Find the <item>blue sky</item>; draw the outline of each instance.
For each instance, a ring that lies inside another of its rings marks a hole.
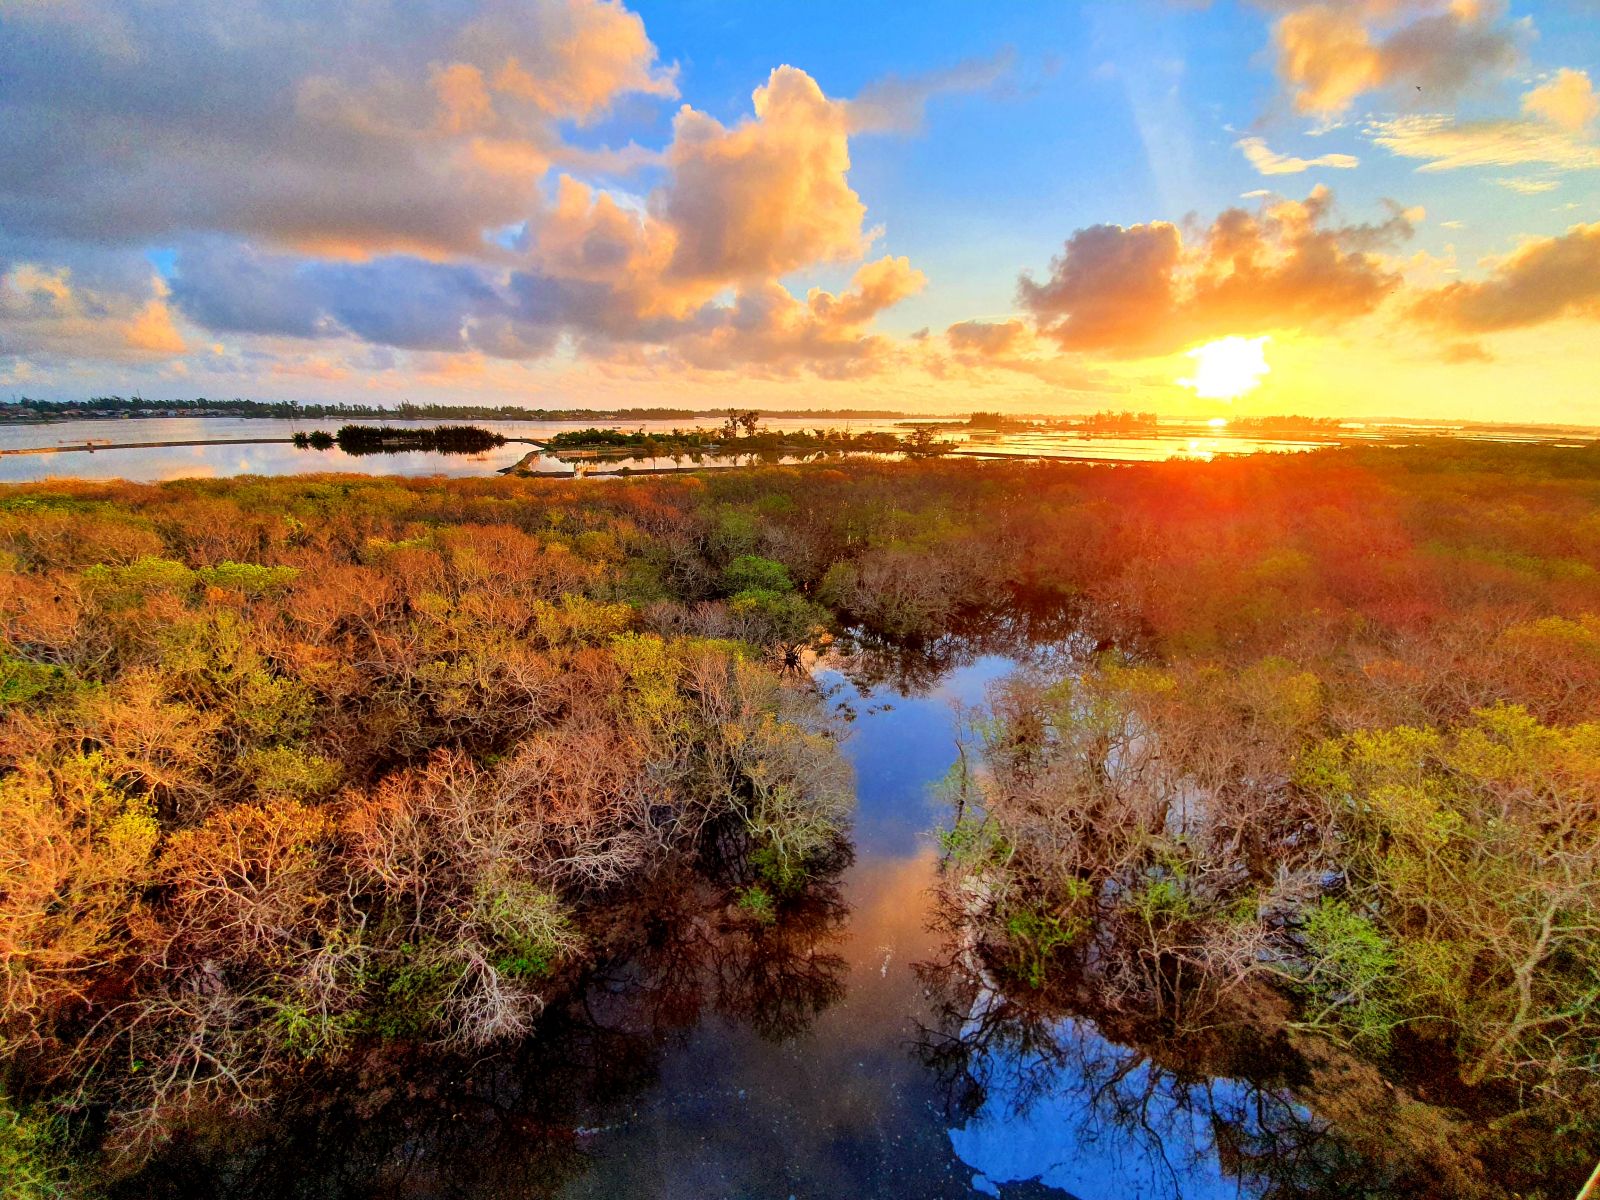
[[[1100,407],[1526,417],[1531,394],[1538,419],[1580,421],[1600,406],[1581,364],[1600,316],[1599,6],[1589,0],[1302,0],[887,4],[470,0],[315,11],[271,0],[236,6],[46,1],[0,17],[0,260],[0,392],[69,396],[103,392],[386,400],[518,398],[533,402],[719,403],[733,393],[772,407],[873,405],[1066,411]],[[1181,383],[1217,343],[1245,340],[1258,366],[1216,396]]]

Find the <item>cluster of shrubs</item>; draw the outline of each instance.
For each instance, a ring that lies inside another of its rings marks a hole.
[[[770,568],[708,559],[704,571],[720,579],[686,621],[657,579],[655,540],[641,527],[667,511],[654,498],[513,481],[456,485],[289,480],[159,485],[35,485],[0,497],[0,1041],[0,1147],[45,1182],[56,1177],[49,1156],[93,1128],[135,1152],[197,1106],[248,1106],[269,1095],[286,1072],[398,1038],[465,1050],[517,1040],[583,969],[617,905],[652,877],[686,863],[710,874],[758,925],[772,924],[838,856],[851,802],[850,779],[818,699],[783,682],[771,665],[823,618],[795,605]]]
[[[506,441],[503,435],[472,425],[441,425],[430,427],[367,426],[350,424],[343,426],[333,435],[324,431],[296,432],[292,439],[294,446],[325,451],[336,446],[345,453],[353,456],[414,451],[428,451],[449,454],[480,454],[503,445]]]
[[[22,486],[0,496],[0,949],[5,975],[3,1147],[49,1144],[58,1112],[106,1111],[127,1138],[195,1099],[255,1097],[287,1064],[384,1037],[466,1044],[518,1036],[576,969],[607,906],[666,859],[725,862],[728,904],[763,929],[837,848],[850,789],[814,700],[779,679],[833,628],[938,652],[953,630],[1049,610],[1075,622],[1073,669],[1019,676],[996,691],[964,772],[949,782],[959,818],[946,833],[953,911],[1008,986],[1094,995],[1102,1009],[1191,1030],[1224,1023],[1240,998],[1265,990],[1286,999],[1293,1034],[1339,1042],[1403,1079],[1407,1062],[1455,1061],[1459,1095],[1522,1120],[1592,1112],[1600,781],[1600,451],[1439,444],[1110,469],[1068,464],[851,462],[575,486],[553,480],[255,480]]]

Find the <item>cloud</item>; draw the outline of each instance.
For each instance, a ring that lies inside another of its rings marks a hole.
[[[945,335],[952,348],[958,352],[971,354],[984,358],[1011,356],[1032,348],[1035,339],[1032,329],[1021,320],[1014,319],[1001,322],[970,320],[948,326]]]
[[[175,313],[196,326],[272,347],[250,370],[269,371],[274,360],[306,378],[330,378],[327,365],[360,345],[481,363],[543,360],[564,346],[597,359],[705,369],[743,364],[778,375],[810,370],[832,377],[856,377],[891,362],[894,344],[868,329],[878,314],[924,287],[925,277],[904,258],[884,257],[858,268],[846,289],[793,295],[780,280],[798,270],[861,259],[878,233],[864,228],[865,207],[849,183],[851,110],[796,67],[779,67],[753,94],[752,114],[728,125],[685,105],[675,115],[670,143],[650,153],[659,183],[645,196],[609,191],[552,171],[553,156],[577,157],[518,134],[551,130],[550,117],[585,120],[620,89],[666,96],[676,89],[670,73],[657,70],[641,24],[614,3],[566,0],[534,6],[550,34],[542,44],[498,10],[438,40],[446,56],[418,65],[411,79],[368,66],[352,75],[285,70],[296,129],[320,130],[319,152],[341,145],[357,164],[371,147],[426,142],[440,182],[456,170],[516,182],[502,209],[474,206],[472,185],[450,178],[436,196],[453,208],[450,228],[434,220],[416,179],[386,195],[384,175],[292,205],[287,190],[329,184],[271,155],[240,180],[235,163],[224,163],[219,177],[254,195],[248,221],[228,220],[201,195],[194,211],[171,211],[172,294],[151,296],[147,278],[123,276],[88,291],[63,268],[35,268],[0,313],[5,354],[68,345],[68,315],[117,311],[116,354],[181,354]],[[621,41],[587,62],[583,48],[595,28],[620,30]],[[49,241],[68,257],[84,258],[86,243],[58,228]],[[112,247],[90,255],[114,264],[143,259],[134,247]],[[281,170],[297,181],[256,189],[256,174]],[[323,344],[327,352],[295,352],[294,342]],[[503,224],[493,240],[484,237],[489,216]],[[162,93],[156,106],[169,119],[172,97]],[[3,249],[30,244],[9,234]],[[206,360],[208,372],[233,368]]]
[[[1016,318],[1000,321],[970,320],[949,325],[943,336],[947,354],[934,347],[926,347],[921,365],[940,378],[962,377],[976,380],[1002,373],[1028,375],[1061,390],[1096,393],[1126,390],[1102,369],[1085,362],[1081,355],[1062,353],[1051,345],[1042,342],[1033,324]]]
[[[362,262],[329,261],[261,250],[247,242],[197,239],[179,250],[174,298],[191,319],[209,328],[239,333],[321,339],[352,338],[405,350],[450,352],[506,359],[537,359],[566,341],[581,353],[605,359],[645,357],[658,365],[687,364],[699,370],[744,365],[782,374],[808,368],[832,377],[853,376],[888,361],[889,342],[865,330],[877,314],[919,290],[926,280],[905,258],[885,257],[860,267],[841,294],[815,289],[798,299],[778,282],[790,270],[859,256],[873,238],[861,228],[865,209],[849,185],[845,110],[801,71],[781,67],[754,95],[754,115],[729,127],[685,106],[676,117],[662,184],[646,198],[621,198],[565,176],[533,205],[524,233],[491,262],[433,261],[413,255],[389,255]]]
[[[827,98],[809,74],[783,65],[753,95],[754,116],[728,128],[710,116],[686,106],[675,117],[673,140],[666,156],[672,179],[652,204],[673,226],[678,238],[670,273],[689,279],[725,280],[780,275],[806,265],[860,258],[873,238],[861,230],[866,208],[848,182],[850,117],[846,104]]]
[[[1330,118],[1346,111],[1361,94],[1381,89],[1418,90],[1431,100],[1451,96],[1510,69],[1519,60],[1519,26],[1500,22],[1503,5],[1487,0],[1345,0],[1338,3],[1280,2],[1263,5],[1283,11],[1272,29],[1279,74],[1290,92],[1296,111]]]
[[[989,56],[966,58],[948,67],[909,77],[889,75],[870,84],[848,103],[852,132],[872,132],[914,133],[922,128],[927,102],[939,95],[990,91],[1010,78],[1015,66],[1016,54],[1014,48],[1006,47]]]
[[[1041,285],[1025,274],[1019,282],[1019,299],[1048,335],[1065,348],[1111,351],[1148,350],[1177,309],[1177,274],[1183,251],[1182,237],[1175,225],[1159,222],[1132,226],[1100,225],[1076,231],[1068,240],[1062,254],[1053,260],[1049,278]]]
[[[1478,334],[1527,327],[1563,318],[1600,319],[1600,223],[1573,226],[1563,235],[1533,240],[1491,265],[1487,279],[1456,282],[1424,294],[1414,302],[1413,311],[1418,318],[1451,334]]]
[[[1065,349],[1131,355],[1166,353],[1203,338],[1299,328],[1333,327],[1374,310],[1399,283],[1398,273],[1380,254],[1412,236],[1414,214],[1391,204],[1388,218],[1376,225],[1338,225],[1331,223],[1332,193],[1319,186],[1305,200],[1268,203],[1254,214],[1238,207],[1223,212],[1202,235],[1188,243],[1177,226],[1162,221],[1132,226],[1100,225],[1073,233],[1042,283],[1025,274],[1019,282],[1019,301],[1035,318],[1041,333]]]
[[[1543,165],[1564,171],[1600,168],[1600,145],[1584,132],[1599,106],[1585,73],[1566,70],[1522,96],[1523,117],[1459,122],[1442,115],[1398,117],[1369,122],[1364,132],[1377,144],[1400,156],[1425,160],[1419,170],[1431,172],[1481,166]]]
[[[1399,156],[1424,160],[1418,170],[1432,172],[1483,166],[1545,165],[1563,171],[1600,168],[1600,147],[1547,122],[1517,119],[1497,119],[1458,123],[1446,116],[1412,116],[1373,121],[1365,128],[1368,135],[1378,145]]]
[[[167,360],[185,353],[186,344],[173,319],[162,281],[149,278],[139,293],[80,285],[69,270],[18,262],[0,273],[0,357],[25,357],[56,361],[83,360],[124,363]]]
[[[1312,168],[1353,169],[1359,166],[1359,159],[1350,155],[1338,153],[1329,153],[1310,159],[1285,155],[1272,151],[1263,139],[1258,137],[1246,137],[1235,143],[1260,174],[1267,176],[1301,173]]]
[[[896,355],[890,339],[866,332],[865,327],[880,312],[922,289],[927,279],[904,258],[885,257],[857,269],[847,290],[837,295],[813,288],[802,302],[774,281],[742,288],[732,305],[707,309],[693,328],[666,344],[666,354],[690,366],[713,371],[751,370],[782,377],[805,371],[826,378],[853,378],[883,369]]]
[[[611,0],[489,0],[473,15],[451,5],[416,6],[383,0],[357,6],[211,6],[80,1],[68,15],[48,5],[8,9],[0,61],[0,224],[13,235],[131,245],[209,232],[330,256],[360,257],[400,251],[437,257],[485,253],[485,233],[524,218],[553,157],[564,152],[559,121],[593,119],[623,95],[675,96],[674,71],[662,67],[638,17]]]
[[[1517,177],[1495,178],[1495,184],[1524,195],[1533,195],[1545,193],[1554,190],[1560,186],[1557,180],[1533,179]]]
[[[1600,117],[1600,100],[1586,71],[1562,68],[1549,80],[1528,92],[1523,98],[1522,106],[1525,113],[1542,119],[1570,132],[1579,132]]]
[[[1440,360],[1449,365],[1476,365],[1495,361],[1493,356],[1480,343],[1468,341],[1453,343],[1445,347],[1440,354]]]
[[[495,89],[509,97],[524,100],[551,116],[589,120],[607,110],[616,97],[629,93],[676,98],[676,68],[660,68],[642,19],[615,0],[549,0],[543,3],[503,3],[492,5],[462,29],[456,43],[466,61],[488,67]]]

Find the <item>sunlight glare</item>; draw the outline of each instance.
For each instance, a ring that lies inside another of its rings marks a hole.
[[[1256,388],[1270,368],[1265,359],[1264,346],[1269,339],[1265,336],[1250,338],[1231,336],[1209,343],[1187,352],[1187,356],[1195,360],[1193,375],[1176,381],[1182,386],[1192,389],[1199,398],[1233,400]]]

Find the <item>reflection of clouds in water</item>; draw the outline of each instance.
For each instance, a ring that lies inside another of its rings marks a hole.
[[[215,467],[202,463],[188,463],[174,465],[157,479],[151,482],[164,482],[174,480],[192,478],[218,478],[221,474]]]
[[[246,449],[233,445],[153,447],[0,457],[0,482],[31,482],[54,478],[162,482],[186,478],[213,478],[246,474],[277,476],[308,474],[338,474],[414,476],[492,477],[499,467],[509,465],[519,457],[514,446],[492,457],[456,456],[421,452],[353,458],[337,450],[304,451],[287,444],[266,444]]]
[[[949,705],[973,706],[983,701],[988,684],[1014,671],[1018,666],[1014,659],[998,656],[984,656],[966,667],[950,672],[927,694],[927,698]]]

